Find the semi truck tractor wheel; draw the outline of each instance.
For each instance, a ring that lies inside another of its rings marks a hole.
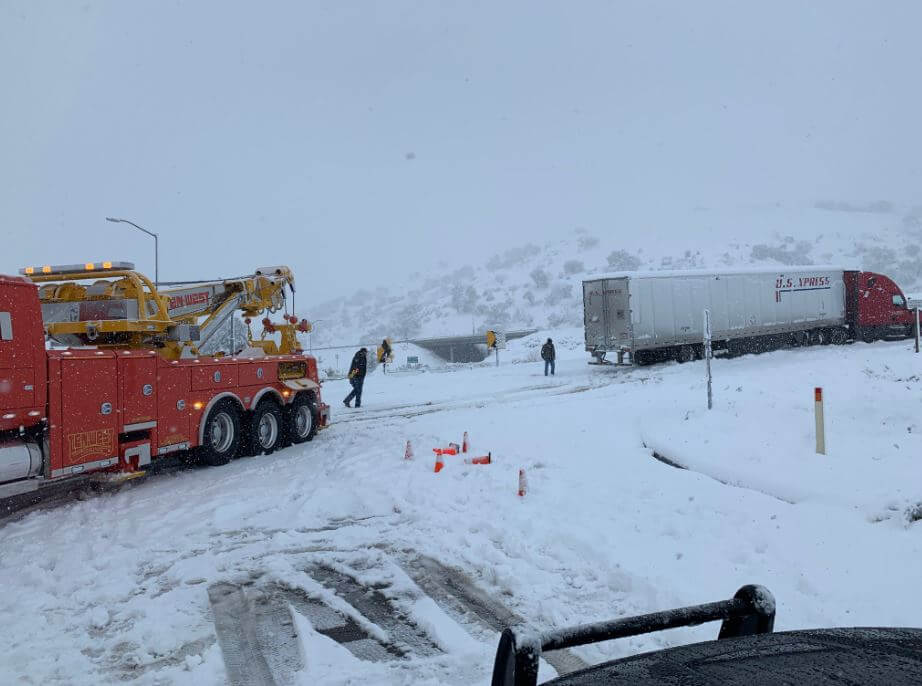
[[[240,418],[238,410],[230,400],[222,400],[211,410],[206,420],[204,434],[199,456],[201,461],[208,465],[215,466],[227,464],[236,453],[240,444]]]

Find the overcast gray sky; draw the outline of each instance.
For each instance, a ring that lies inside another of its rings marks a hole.
[[[161,235],[161,279],[240,274],[267,263],[293,266],[309,303],[402,278],[445,257],[456,263],[481,262],[494,251],[529,240],[542,241],[581,226],[604,237],[623,231],[640,215],[667,223],[696,206],[776,202],[809,204],[818,199],[918,203],[922,174],[920,96],[922,3],[912,2],[466,2],[94,2],[0,1],[0,215],[4,239],[0,272],[31,263],[131,258],[153,276],[150,239],[104,217],[124,216]]]

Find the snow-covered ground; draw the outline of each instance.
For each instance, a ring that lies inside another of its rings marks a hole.
[[[556,377],[545,377],[536,354],[542,335],[512,342],[500,365],[456,365],[416,374],[370,374],[361,411],[342,408],[346,382],[327,382],[323,394],[333,407],[333,425],[306,445],[220,467],[156,476],[113,493],[29,514],[0,526],[0,643],[0,683],[65,684],[240,684],[241,674],[270,674],[278,684],[488,684],[498,632],[435,591],[453,574],[472,585],[493,610],[547,628],[726,598],[746,582],[766,584],[778,601],[776,628],[921,624],[922,524],[907,514],[922,500],[922,358],[905,342],[795,350],[714,361],[715,409],[706,411],[703,363],[630,369],[587,365],[578,328],[553,332],[559,355]],[[589,662],[716,636],[716,624],[576,649],[574,654]],[[431,449],[459,439],[468,430],[475,456],[491,451],[494,464],[474,467],[453,456],[436,475]],[[813,386],[825,387],[828,455],[814,454]],[[364,639],[339,644],[327,635],[336,621]],[[519,468],[527,470],[528,493],[517,497]],[[653,451],[688,469],[679,469],[652,458]],[[415,459],[403,460],[406,440],[412,441]],[[542,664],[541,679],[553,677],[554,667]]]

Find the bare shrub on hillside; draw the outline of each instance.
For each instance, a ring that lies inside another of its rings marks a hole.
[[[391,329],[399,336],[404,339],[407,339],[417,335],[421,331],[424,313],[422,307],[416,303],[409,303],[400,309],[397,313],[391,325]]]
[[[635,271],[640,267],[641,263],[639,258],[624,250],[615,250],[608,255],[607,260],[609,269],[619,271]]]
[[[780,245],[772,246],[764,244],[753,245],[750,256],[751,260],[756,261],[773,260],[788,265],[803,265],[813,263],[810,254],[813,245],[807,241],[800,241],[792,246],[790,241],[786,241]]]
[[[579,260],[568,260],[563,264],[564,273],[568,275],[572,275],[581,273],[585,271],[585,266],[583,262]]]
[[[582,235],[578,237],[577,242],[579,250],[586,251],[594,248],[598,246],[600,241],[597,237],[589,235]]]
[[[568,283],[559,283],[554,285],[547,297],[545,298],[544,303],[546,306],[551,307],[571,298],[573,291],[573,285]]]
[[[531,244],[528,244],[507,250],[501,254],[495,255],[488,260],[486,267],[492,271],[509,268],[520,264],[529,258],[540,254],[541,250],[537,245]]]
[[[548,288],[550,282],[550,273],[539,267],[531,271],[530,276],[538,289]]]
[[[479,296],[475,288],[470,285],[465,286],[459,283],[452,286],[451,297],[451,303],[453,308],[459,313],[470,313],[476,308]]]

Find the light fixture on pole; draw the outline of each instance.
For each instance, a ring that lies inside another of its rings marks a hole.
[[[153,237],[155,242],[155,286],[159,288],[159,259],[158,234],[148,230],[126,219],[118,218],[106,217],[107,221],[115,223],[126,223],[147,234]]]

